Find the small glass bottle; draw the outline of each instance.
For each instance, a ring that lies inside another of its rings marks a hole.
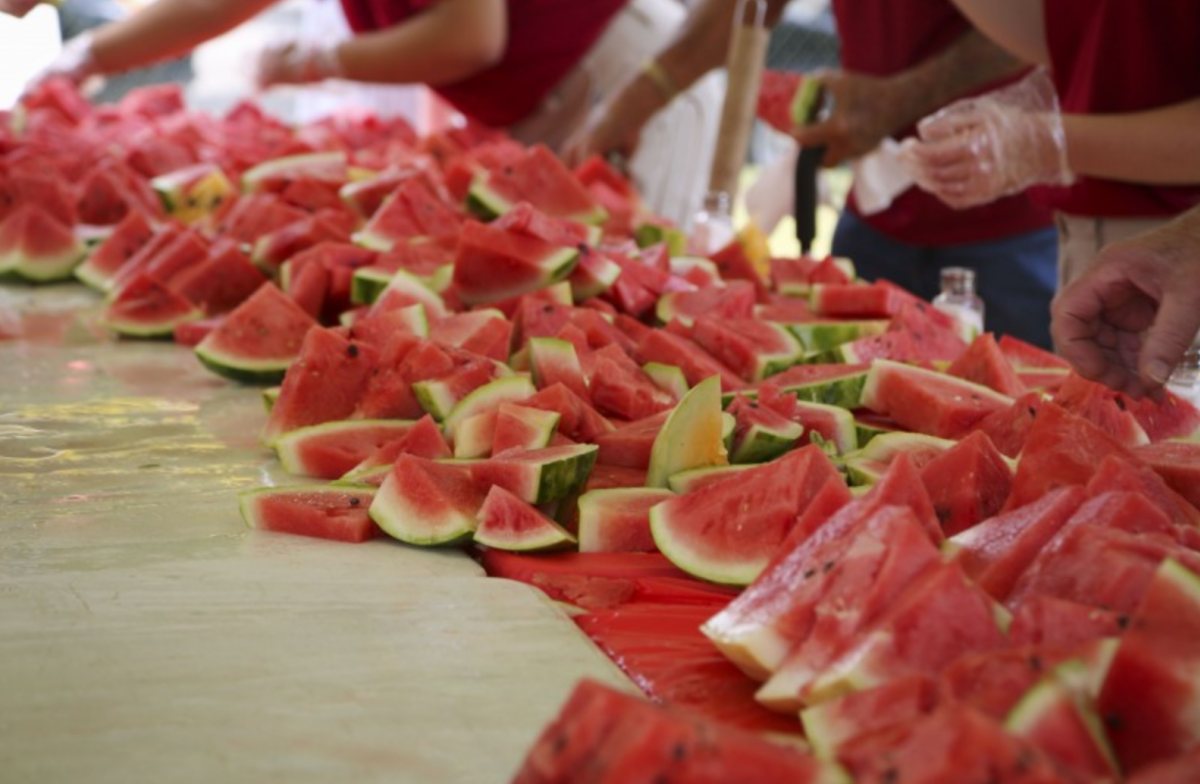
[[[1190,401],[1195,405],[1200,406],[1200,335],[1198,335],[1184,356],[1180,363],[1175,369],[1168,383],[1168,388],[1174,393]]]
[[[963,267],[946,267],[941,270],[940,276],[941,292],[931,301],[934,307],[953,316],[958,320],[962,337],[969,342],[983,331],[985,305],[975,290],[975,270]]]
[[[700,211],[693,218],[690,236],[691,252],[701,255],[708,255],[721,249],[734,239],[734,234],[730,193],[715,190],[706,192]]]

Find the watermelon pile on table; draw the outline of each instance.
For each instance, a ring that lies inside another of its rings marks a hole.
[[[681,231],[645,209],[632,186],[598,158],[571,170],[541,146],[525,147],[491,130],[465,126],[421,138],[404,121],[342,116],[290,128],[247,103],[218,118],[187,110],[176,88],[146,88],[113,107],[92,107],[66,84],[48,81],[0,130],[0,271],[35,284],[72,276],[100,292],[107,324],[122,338],[170,337],[229,382],[265,386],[262,437],[296,485],[250,490],[239,501],[253,528],[352,542],[389,539],[404,547],[464,547],[496,578],[525,580],[571,608],[575,621],[657,704],[583,685],[532,751],[516,781],[751,780],[901,782],[1167,782],[1197,768],[1200,717],[1200,413],[1184,399],[1134,400],[1077,376],[1056,356],[1007,336],[981,335],[967,343],[957,322],[896,285],[855,280],[852,259],[775,259],[762,271],[736,242],[706,258],[687,254]]]

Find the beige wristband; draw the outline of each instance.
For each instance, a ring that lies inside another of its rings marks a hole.
[[[651,58],[643,67],[643,72],[661,93],[666,102],[672,101],[680,92],[675,81],[657,60]]]

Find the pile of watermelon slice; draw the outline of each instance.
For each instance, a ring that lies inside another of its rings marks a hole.
[[[103,293],[105,321],[120,338],[173,338],[221,377],[261,386],[267,407],[261,436],[297,484],[244,492],[240,509],[252,527],[352,542],[386,536],[413,547],[466,547],[494,576],[527,581],[574,608],[573,619],[661,707],[585,682],[532,750],[516,781],[763,781],[1156,783],[1194,781],[1200,760],[1200,415],[1186,400],[1136,401],[1078,377],[1055,356],[1005,336],[963,336],[960,324],[894,284],[856,280],[849,259],[751,258],[738,242],[708,256],[689,249],[685,232],[645,210],[630,184],[598,158],[571,170],[542,146],[524,147],[491,130],[465,126],[421,137],[403,122],[343,116],[292,129],[246,103],[218,119],[187,110],[176,88],[146,88],[114,107],[92,107],[65,83],[49,82],[0,123],[0,271],[37,283],[74,277]]]

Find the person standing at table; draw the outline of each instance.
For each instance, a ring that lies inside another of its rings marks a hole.
[[[1200,6],[1192,0],[1160,0],[1154,3],[1108,0],[954,0],[979,28],[1017,55],[1048,68],[1018,86],[955,104],[920,122],[921,143],[908,151],[919,183],[951,205],[969,210],[1035,186],[1038,200],[1055,210],[1060,237],[1060,278],[1065,285],[1083,273],[1107,244],[1155,228],[1200,202]]]
[[[1027,66],[980,35],[948,0],[832,0],[841,47],[842,70],[815,74],[833,103],[829,118],[793,133],[800,145],[826,148],[824,165],[834,166],[869,153],[888,137],[906,137],[917,120],[956,98],[1015,77]],[[851,258],[865,279],[887,278],[930,300],[939,292],[941,268],[961,265],[975,270],[977,286],[987,301],[987,329],[1050,347],[1048,310],[1056,285],[1056,238],[1049,213],[1019,194],[970,211],[956,211],[916,188],[898,195],[887,208],[869,215],[860,209],[853,189],[832,240],[832,253]],[[614,96],[569,149],[569,155],[580,157],[593,151],[629,153],[636,148],[642,124],[677,90],[724,63],[736,0],[699,0],[675,38],[657,55],[655,72],[645,71]],[[786,2],[770,0],[768,20],[776,20]]]
[[[256,78],[261,87],[339,79],[378,84],[425,84],[469,119],[507,131],[522,143],[540,142],[559,152],[568,135],[583,123],[592,107],[632,76],[685,16],[678,0],[341,0],[342,11],[354,36],[344,40],[291,40],[270,45],[260,53]],[[129,17],[73,39],[47,75],[61,75],[80,83],[91,76],[116,73],[178,55],[234,28],[278,2],[274,0],[158,0]],[[681,124],[676,137],[715,136],[716,112],[708,128]],[[690,197],[699,204],[702,186]]]

